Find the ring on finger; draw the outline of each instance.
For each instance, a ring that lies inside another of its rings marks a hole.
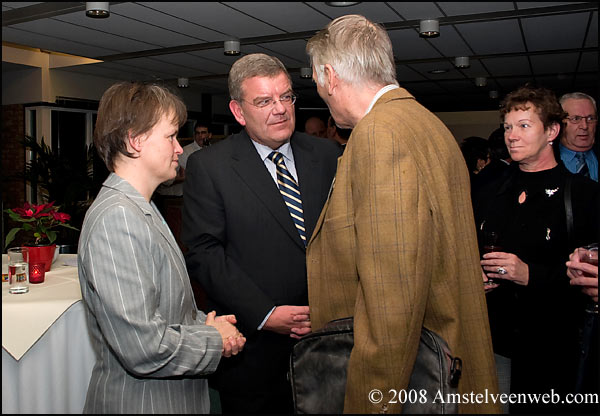
[[[507,274],[507,270],[503,267],[498,267],[497,269],[497,273],[501,275],[503,275]]]

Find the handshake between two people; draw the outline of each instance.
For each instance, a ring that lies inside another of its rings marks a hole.
[[[235,315],[226,315],[216,316],[216,311],[212,311],[207,314],[205,325],[216,327],[222,337],[223,345],[222,357],[229,357],[237,354],[242,351],[246,341],[246,339],[243,335],[235,326],[237,322]]]

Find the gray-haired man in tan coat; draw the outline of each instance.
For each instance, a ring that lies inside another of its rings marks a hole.
[[[463,360],[463,371],[459,386],[461,396],[459,411],[463,413],[499,413],[499,404],[485,403],[485,394],[497,394],[497,383],[470,196],[468,172],[455,139],[441,121],[420,104],[404,89],[398,87],[391,43],[385,30],[362,16],[348,15],[334,20],[308,42],[307,48],[319,94],[327,104],[338,126],[353,129],[344,154],[340,159],[333,189],[315,228],[307,252],[309,301],[313,331],[331,320],[354,315],[354,346],[349,362],[344,413],[402,412],[402,403],[392,393],[407,389],[417,351],[422,325],[439,334],[447,341],[452,353]],[[375,389],[382,391],[381,401],[368,394]],[[477,403],[477,394],[482,394],[482,404]]]

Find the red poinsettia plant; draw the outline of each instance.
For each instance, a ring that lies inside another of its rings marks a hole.
[[[20,227],[12,228],[6,236],[5,245],[7,246],[14,239],[16,234],[22,230],[31,234],[32,239],[34,245],[52,244],[57,239],[57,233],[54,229],[58,227],[62,227],[77,230],[79,230],[67,223],[71,218],[69,214],[59,212],[59,207],[54,205],[54,201],[48,203],[39,205],[27,203],[21,208],[6,209],[5,211],[13,221],[21,223]]]

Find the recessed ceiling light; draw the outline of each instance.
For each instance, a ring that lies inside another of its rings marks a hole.
[[[440,74],[445,73],[449,71],[448,69],[443,69],[439,68],[441,69],[435,69],[428,71],[428,73],[433,74]]]
[[[110,13],[109,6],[109,2],[86,2],[86,16],[93,18],[105,18],[109,17]]]
[[[436,19],[425,19],[420,21],[419,32],[421,37],[428,38],[432,38],[440,36],[439,25],[439,21]]]
[[[304,79],[307,79],[312,78],[312,68],[310,67],[301,67],[300,70],[300,77]]]
[[[468,68],[470,65],[470,61],[468,56],[456,56],[455,59],[454,63],[455,67],[460,68]]]
[[[478,87],[482,87],[487,85],[487,81],[486,77],[476,77],[475,80],[475,85]]]
[[[235,56],[240,55],[240,41],[236,39],[230,39],[232,40],[228,40],[224,41],[224,54],[230,56]]]
[[[355,5],[361,3],[359,2],[325,2],[325,4],[331,7],[346,7]]]

